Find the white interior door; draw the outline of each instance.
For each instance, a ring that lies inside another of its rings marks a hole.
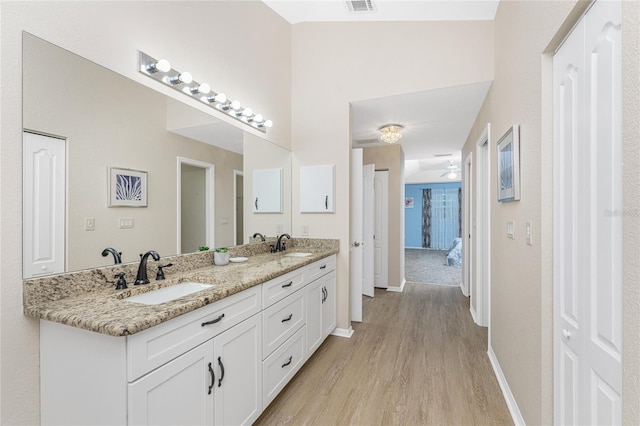
[[[375,171],[374,178],[374,242],[374,283],[375,287],[388,288],[388,171],[384,171]]]
[[[362,320],[363,264],[363,249],[361,244],[363,235],[363,149],[352,149],[351,162],[350,188],[351,192],[350,207],[350,246],[349,250],[350,266],[350,298],[351,320],[361,322]]]
[[[622,424],[622,393],[622,215],[615,213],[622,211],[621,64],[621,6],[619,1],[597,1],[554,56],[554,354],[555,422],[561,424]]]
[[[374,228],[375,206],[374,181],[375,164],[363,165],[363,238],[362,242],[363,252],[363,294],[370,297],[374,297]]]
[[[65,140],[33,133],[23,132],[23,151],[24,170],[23,193],[24,200],[23,207],[24,238],[23,245],[23,272],[25,278],[64,272],[65,234],[65,208],[66,190],[65,173],[66,155]]]
[[[490,257],[490,185],[489,172],[490,168],[489,141],[490,126],[488,123],[477,143],[476,176],[476,201],[475,252],[475,265],[476,273],[475,286],[476,292],[472,293],[475,299],[471,301],[471,305],[475,307],[475,313],[474,318],[477,325],[487,327],[489,318],[489,279]]]

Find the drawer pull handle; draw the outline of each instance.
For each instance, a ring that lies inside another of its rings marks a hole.
[[[286,288],[292,286],[293,282],[294,281],[291,281],[286,284],[284,284],[283,283],[282,288]]]
[[[328,296],[328,293],[325,286],[324,288],[323,286],[322,291],[323,295],[322,302],[323,303],[325,302]]]
[[[208,394],[210,395],[212,392],[212,388],[214,387],[215,381],[215,374],[211,363],[208,363],[208,367],[211,377],[211,384],[208,388]]]
[[[322,266],[318,269],[326,269],[327,265],[326,264]]]
[[[218,382],[218,387],[221,387],[221,384],[224,378],[225,373],[224,366],[221,360],[221,357],[218,357],[218,363],[220,367],[221,371],[221,375]]]
[[[220,315],[220,316],[213,320],[207,322],[203,322],[201,325],[202,327],[220,322],[224,317],[225,316],[224,313]]]
[[[290,356],[287,362],[282,365],[281,367],[283,368],[291,364],[292,362],[292,356]]]
[[[282,322],[283,323],[291,320],[292,318],[292,314],[291,314],[286,318],[282,319],[281,323]]]

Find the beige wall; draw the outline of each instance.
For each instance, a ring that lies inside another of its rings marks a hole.
[[[2,87],[0,129],[0,214],[2,218],[0,246],[0,311],[1,405],[0,424],[37,424],[39,420],[38,322],[23,315],[21,290],[22,204],[22,135],[22,63],[21,46],[23,30],[52,42],[169,96],[181,99],[180,93],[158,84],[137,72],[137,49],[169,59],[177,69],[190,71],[196,79],[207,79],[214,90],[220,90],[261,112],[274,121],[274,127],[268,131],[267,138],[286,147],[290,147],[291,93],[291,26],[260,2],[217,1],[213,2],[21,2],[1,1],[0,6],[1,69]],[[218,118],[232,123],[236,121],[220,113]],[[207,111],[206,107],[194,104],[196,108]],[[166,28],[158,32],[153,28]]]
[[[349,191],[350,143],[349,102],[483,81],[493,80],[493,22],[311,23],[293,25],[292,141],[293,161],[293,218],[292,223],[294,235],[300,235],[302,224],[308,224],[311,236],[323,238],[338,238],[341,242],[337,265],[337,280],[338,328],[349,328]],[[299,166],[336,164],[336,213],[332,215],[299,214],[298,183]]]
[[[363,164],[374,164],[376,170],[388,170],[388,282],[389,288],[401,288],[405,282],[404,265],[404,153],[400,144],[392,146],[375,147],[363,149]]]
[[[471,151],[477,160],[476,142],[487,123],[491,123],[490,151],[491,157],[492,236],[490,345],[495,353],[524,420],[528,424],[551,424],[553,420],[552,261],[552,153],[551,53],[578,18],[587,3],[571,1],[548,2],[501,1],[495,20],[495,80],[464,147],[463,158]],[[624,132],[627,148],[625,165],[634,164],[625,176],[625,204],[633,214],[625,218],[625,236],[624,248],[626,255],[624,297],[625,302],[624,363],[624,416],[627,424],[638,423],[639,389],[638,335],[640,296],[637,287],[639,276],[638,222],[639,188],[637,176],[638,152],[638,106],[640,102],[638,75],[638,5],[634,2],[625,2],[623,38],[625,117]],[[496,200],[496,142],[512,124],[520,124],[522,199],[518,202],[498,204]],[[527,220],[532,220],[534,246],[527,246],[524,237],[524,225]],[[516,240],[508,239],[503,231],[508,220],[514,220],[516,225]]]

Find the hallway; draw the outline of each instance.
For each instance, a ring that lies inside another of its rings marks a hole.
[[[375,298],[364,298],[364,322],[354,324],[355,333],[351,339],[330,336],[258,420],[255,424],[364,425],[411,425],[512,424],[511,418],[487,356],[487,330],[473,324],[468,307],[468,301],[455,286],[420,285],[408,283],[403,294],[376,289]]]

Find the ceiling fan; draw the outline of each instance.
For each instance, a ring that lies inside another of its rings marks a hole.
[[[461,170],[458,166],[454,165],[452,161],[449,161],[449,165],[446,168],[444,172],[441,176],[442,177],[446,176],[450,179],[452,180],[457,178],[459,172],[460,174]]]

